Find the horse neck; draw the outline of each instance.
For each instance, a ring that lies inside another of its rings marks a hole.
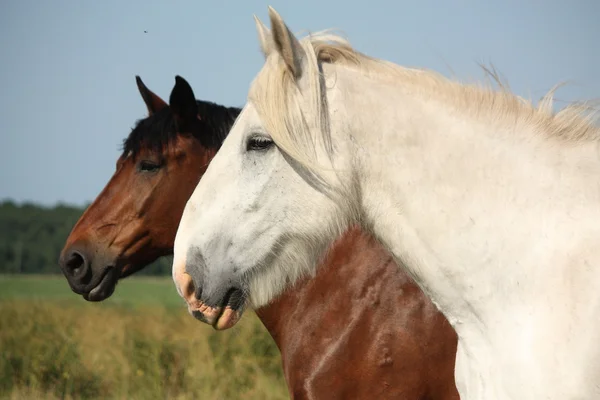
[[[365,270],[362,266],[368,263],[374,264],[378,267],[389,261],[387,255],[370,236],[366,235],[358,227],[353,227],[332,244],[325,258],[317,270],[316,277],[300,279],[269,303],[255,311],[260,320],[271,335],[282,353],[286,353],[295,340],[294,335],[304,336],[308,333],[303,329],[299,329],[300,326],[308,327],[314,324],[316,328],[324,329],[321,319],[315,318],[311,321],[309,316],[324,309],[321,302],[324,295],[330,296],[335,292],[347,292],[347,298],[351,298],[360,290],[352,287],[346,273],[353,269],[358,271],[351,271],[365,275],[376,274],[371,270]]]
[[[411,86],[406,90],[400,86],[338,73],[337,78],[344,91],[332,91],[328,100],[331,107],[344,104],[332,120],[332,132],[340,132],[351,138],[358,178],[363,221],[394,256],[397,261],[404,261],[410,274],[458,330],[458,322],[478,324],[485,330],[486,320],[506,304],[508,293],[516,303],[527,301],[531,287],[514,288],[514,281],[531,283],[553,268],[551,250],[536,262],[549,264],[546,270],[532,265],[523,266],[523,260],[533,257],[531,246],[522,238],[540,238],[536,244],[545,248],[564,248],[563,209],[581,209],[581,202],[593,204],[590,199],[600,200],[597,186],[590,185],[590,171],[600,172],[596,145],[554,146],[524,118],[522,123],[514,117],[510,123],[461,110],[446,100],[435,101],[436,95]],[[557,284],[553,282],[547,286],[539,285],[534,291],[552,290]],[[582,159],[586,161],[587,181],[581,172]],[[585,221],[584,213],[577,216]]]
[[[421,293],[406,275],[397,271],[390,256],[375,239],[357,227],[352,227],[332,244],[325,258],[319,267],[314,278],[303,278],[267,305],[256,310],[256,314],[272,336],[281,353],[284,371],[289,387],[302,386],[322,365],[324,354],[334,355],[337,347],[333,338],[342,337],[361,337],[368,336],[370,329],[369,323],[363,324],[365,314],[373,324],[395,314],[395,305],[400,297],[405,301],[416,302],[421,301]],[[378,307],[374,316],[373,307]]]
[[[596,388],[579,384],[588,379],[589,371],[597,371],[597,353],[590,354],[590,344],[600,341],[597,326],[598,302],[589,300],[597,297],[600,269],[589,267],[600,264],[600,185],[600,160],[597,143],[592,140],[566,143],[565,139],[553,137],[529,116],[519,117],[516,110],[500,110],[494,106],[474,112],[422,88],[389,84],[342,73],[339,69],[336,84],[344,90],[330,90],[328,99],[331,131],[337,148],[353,163],[360,220],[406,269],[453,326],[459,338],[456,365],[456,379],[464,398],[551,398],[548,389],[555,385],[554,398],[574,397],[578,390],[588,393]],[[567,371],[573,371],[570,381],[560,379]],[[552,365],[563,365],[560,373]],[[503,395],[492,396],[491,390]]]

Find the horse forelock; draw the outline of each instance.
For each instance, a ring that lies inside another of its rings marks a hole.
[[[122,156],[136,158],[143,149],[153,152],[160,152],[171,145],[182,132],[178,132],[176,121],[170,107],[165,107],[159,111],[145,118],[138,120],[127,138],[123,140],[122,151]],[[204,145],[209,148],[218,150],[240,112],[241,108],[226,107],[207,101],[197,100],[200,123],[196,129],[191,129],[190,133]]]

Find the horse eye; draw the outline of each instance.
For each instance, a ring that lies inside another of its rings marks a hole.
[[[162,165],[158,163],[146,160],[141,160],[138,166],[139,171],[148,172],[154,172],[160,169]]]
[[[271,147],[274,143],[271,139],[263,136],[254,136],[249,139],[247,145],[247,151],[256,151],[265,150]]]

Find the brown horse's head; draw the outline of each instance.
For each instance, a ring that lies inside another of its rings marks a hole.
[[[223,107],[209,102],[197,101],[189,84],[182,77],[177,77],[168,105],[144,85],[140,78],[136,77],[138,87],[149,113],[148,117],[139,121],[124,143],[123,152],[116,164],[116,171],[103,190],[80,218],[67,239],[59,260],[61,268],[73,291],[90,301],[100,301],[109,297],[113,292],[118,280],[132,274],[162,256],[172,254],[176,231],[186,203],[239,113],[240,109]]]

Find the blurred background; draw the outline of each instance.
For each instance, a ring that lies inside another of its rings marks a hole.
[[[560,81],[569,83],[555,94],[557,109],[572,101],[600,97],[600,54],[598,50],[600,3],[594,0],[543,0],[488,2],[469,0],[437,1],[368,0],[236,1],[157,1],[5,0],[0,3],[0,225],[0,398],[22,399],[91,398],[164,399],[271,399],[288,398],[277,349],[258,319],[250,312],[234,330],[219,333],[189,317],[172,283],[168,256],[121,283],[113,297],[101,303],[88,303],[71,291],[56,262],[68,233],[85,208],[95,198],[112,175],[123,141],[137,120],[147,113],[134,81],[138,74],[150,89],[167,100],[177,74],[187,79],[198,98],[229,106],[243,106],[249,84],[262,65],[252,14],[268,23],[267,5],[273,5],[293,31],[300,34],[330,28],[340,29],[361,52],[408,66],[433,69],[465,81],[481,80],[485,76],[478,64],[494,65],[516,94],[536,101]]]

